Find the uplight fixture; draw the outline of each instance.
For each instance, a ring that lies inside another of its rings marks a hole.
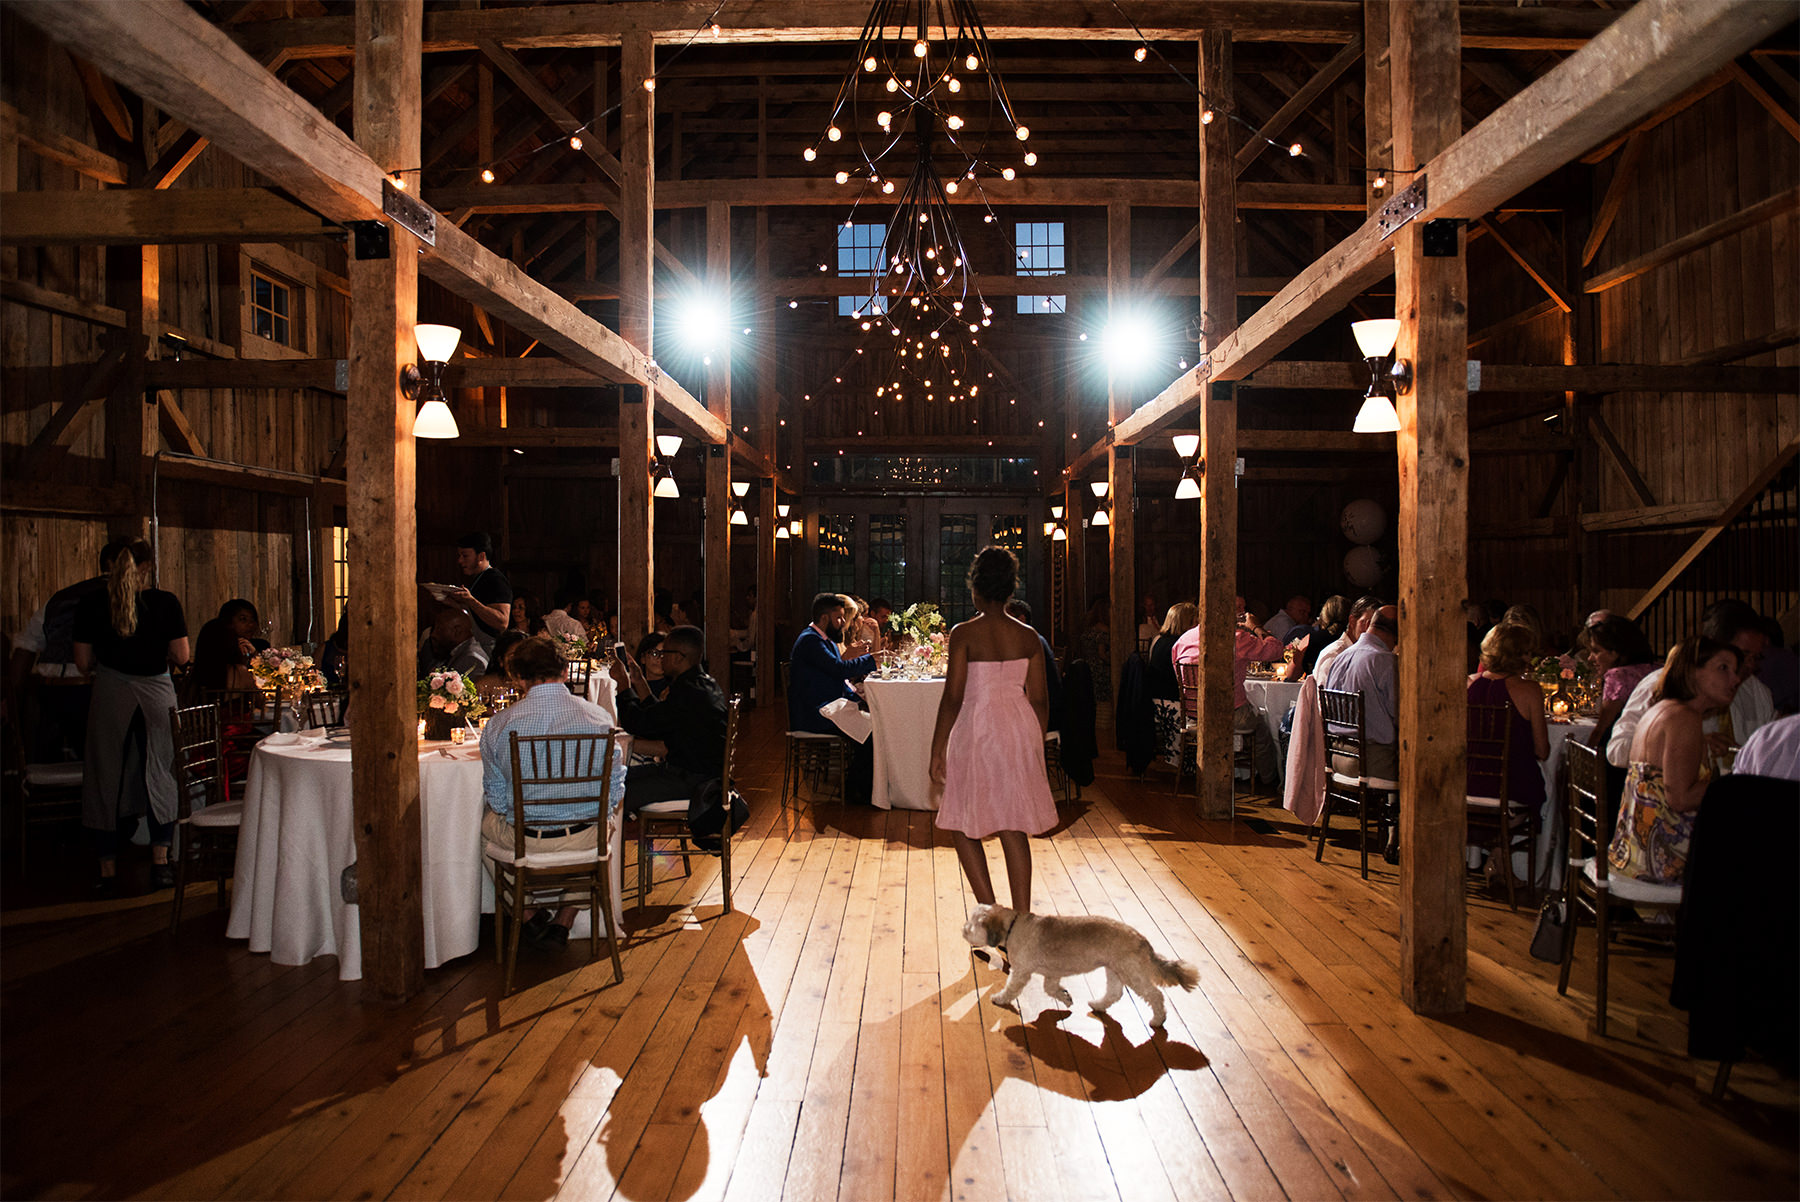
[[[414,437],[452,439],[459,437],[459,430],[446,400],[442,384],[442,371],[460,343],[461,332],[456,327],[423,323],[415,325],[415,339],[426,370],[422,373],[410,364],[402,372],[401,391],[409,400],[424,397],[425,401],[415,416],[412,432]]]
[[[1411,364],[1399,358],[1384,372],[1383,363],[1393,352],[1400,327],[1399,319],[1372,319],[1352,323],[1352,332],[1370,370],[1370,385],[1353,427],[1355,433],[1385,433],[1399,431],[1400,425],[1389,391],[1397,395],[1411,390]]]

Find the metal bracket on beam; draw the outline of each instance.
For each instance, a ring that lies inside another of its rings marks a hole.
[[[724,458],[725,448],[722,444],[707,444],[707,450],[708,458]]]
[[[1232,401],[1235,397],[1235,389],[1236,385],[1234,381],[1215,381],[1210,384],[1210,399],[1218,401]]]
[[[1407,188],[1399,192],[1377,212],[1378,226],[1384,239],[1389,237],[1420,214],[1425,208],[1427,196],[1427,177],[1422,171]]]
[[[435,246],[437,222],[437,213],[409,193],[396,189],[390,179],[383,178],[383,212],[426,244]]]
[[[1425,222],[1422,235],[1422,253],[1424,257],[1455,258],[1459,252],[1458,219],[1435,219]]]
[[[351,231],[354,258],[361,261],[389,259],[391,251],[391,241],[389,229],[386,223],[378,220],[360,220],[345,223]]]

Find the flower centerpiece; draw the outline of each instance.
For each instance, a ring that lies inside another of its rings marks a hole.
[[[295,701],[308,690],[324,687],[324,679],[311,657],[303,654],[298,647],[272,647],[256,653],[250,659],[249,668],[263,690],[274,693],[284,700]]]
[[[566,662],[584,661],[590,658],[596,642],[587,637],[577,636],[561,633],[554,633],[550,636],[556,648]]]
[[[450,728],[478,719],[487,713],[487,707],[470,677],[446,670],[433,673],[417,681],[418,713],[425,719],[427,737],[439,739],[448,738]]]
[[[1566,720],[1588,705],[1597,683],[1593,666],[1585,655],[1547,655],[1534,662],[1526,675],[1540,686],[1545,698],[1546,716]]]
[[[943,616],[934,603],[920,602],[889,616],[888,624],[898,637],[897,655],[900,663],[907,670],[926,675],[942,675],[947,667],[947,633]]]

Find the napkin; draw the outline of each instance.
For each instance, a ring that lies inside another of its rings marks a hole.
[[[864,712],[853,702],[846,698],[840,698],[820,707],[818,712],[828,719],[844,733],[859,743],[866,742],[872,732],[872,722],[868,714]]]
[[[324,740],[324,734],[322,730],[316,728],[308,731],[287,733],[277,733],[269,735],[262,740],[263,744],[270,747],[299,746],[315,745]]]

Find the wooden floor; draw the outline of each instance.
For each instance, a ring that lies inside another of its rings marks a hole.
[[[1199,990],[1171,993],[1168,1035],[1153,1038],[1135,1001],[1103,1020],[1085,1010],[1097,982],[1072,981],[1074,1014],[1029,987],[1021,1017],[988,1004],[1002,978],[972,959],[958,932],[971,903],[951,849],[925,815],[820,805],[784,813],[776,803],[781,747],[773,715],[760,711],[750,725],[752,822],[735,844],[736,914],[721,916],[715,864],[658,885],[625,957],[624,985],[574,946],[560,956],[521,954],[522,989],[502,1000],[491,949],[428,973],[425,994],[400,1008],[368,1003],[330,959],[286,969],[223,938],[223,919],[205,898],[177,938],[164,936],[165,904],[125,905],[79,917],[11,910],[4,928],[0,1191],[5,1197],[826,1199],[1057,1198],[1796,1198],[1796,1085],[1755,1064],[1740,1069],[1725,1103],[1705,1097],[1711,1067],[1684,1058],[1684,1017],[1666,1006],[1667,960],[1615,959],[1611,1038],[1591,1035],[1592,935],[1584,937],[1570,997],[1557,997],[1552,968],[1526,957],[1532,917],[1471,898],[1469,1011],[1448,1022],[1415,1017],[1398,1002],[1395,870],[1360,881],[1347,847],[1320,864],[1282,810],[1253,806],[1274,832],[1195,820],[1164,774],[1133,782],[1115,754],[1059,830],[1034,842],[1037,910],[1116,915],[1200,970]]]

